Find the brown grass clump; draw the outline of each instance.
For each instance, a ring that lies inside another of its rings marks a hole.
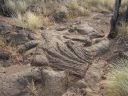
[[[16,24],[19,26],[24,27],[22,28],[36,29],[41,27],[43,23],[42,22],[41,17],[31,12],[26,12],[28,13],[21,15],[23,14],[18,14],[16,19],[15,17]]]
[[[124,48],[122,49],[127,49],[128,45],[128,25],[125,23],[120,22],[120,26],[117,27],[118,34],[117,39],[118,45],[121,49]]]
[[[111,70],[111,71],[108,75],[108,80],[106,82],[106,95],[109,96],[127,96],[128,94],[128,73],[127,75],[128,71],[128,60],[124,59],[123,58],[120,62],[120,64],[115,64],[115,65]]]
[[[119,35],[122,36],[128,36],[128,25],[126,23],[122,23],[121,26],[118,27]]]
[[[36,86],[34,80],[32,80],[32,81],[28,83],[27,90],[30,96],[38,96],[38,94]]]
[[[32,29],[37,28],[39,27],[41,22],[40,21],[42,21],[42,25],[48,24],[50,20],[47,19],[49,19],[48,17],[53,15],[54,13],[59,12],[64,12],[67,18],[72,18],[80,16],[85,16],[89,15],[89,13],[93,11],[98,12],[112,12],[113,9],[115,4],[115,0],[4,0],[6,1],[6,5],[11,9],[17,14],[17,17],[15,17],[19,23],[20,21],[21,23],[20,25],[27,27]],[[122,10],[123,12],[125,8],[126,10],[126,5],[128,0],[123,0],[122,5]],[[32,15],[29,19],[28,21],[22,19],[26,18],[26,14]],[[39,16],[41,15],[43,17],[42,20],[40,20]],[[37,23],[38,21],[39,23],[38,25]],[[26,23],[31,22],[28,24]],[[35,21],[36,19],[36,22]]]

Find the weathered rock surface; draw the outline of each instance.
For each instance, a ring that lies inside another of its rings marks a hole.
[[[41,78],[40,74],[37,69],[34,69],[30,67],[31,68],[27,67],[29,68],[22,67],[25,69],[21,70],[22,66],[19,71],[18,69],[19,72],[13,73],[12,72],[8,73],[7,71],[7,74],[5,70],[5,72],[3,71],[5,73],[0,73],[0,86],[1,84],[0,89],[0,95],[3,96],[29,96],[31,95],[27,95],[31,93],[27,92],[27,90],[26,90],[29,83],[29,82],[33,81],[31,80],[37,81],[41,80],[40,76]]]
[[[16,34],[18,33],[14,34],[11,34],[8,39],[8,41],[7,39],[8,43],[10,43],[14,45],[25,44],[23,43],[28,42],[28,40],[25,35],[21,34]]]
[[[20,28],[15,30],[15,32],[9,32],[13,29],[12,26],[4,26],[8,28],[0,27],[0,29],[2,34],[7,33],[8,35],[4,34],[4,38],[8,41],[7,44],[17,45],[18,48],[14,51],[21,53],[19,54],[23,56],[22,64],[24,60],[32,61],[31,62],[31,66],[41,67],[41,76],[37,71],[34,73],[29,70],[32,68],[28,69],[24,68],[21,72],[13,74],[7,75],[2,73],[0,82],[2,86],[0,86],[0,91],[3,96],[16,96],[29,96],[28,90],[27,92],[25,88],[27,84],[24,78],[23,77],[27,78],[27,80],[31,80],[31,77],[34,77],[34,80],[41,81],[39,80],[43,81],[38,83],[42,87],[38,87],[39,91],[37,96],[85,96],[91,94],[95,95],[95,91],[99,91],[99,85],[102,75],[103,71],[104,63],[93,63],[93,61],[94,57],[98,58],[99,55],[102,55],[109,50],[109,40],[103,38],[104,35],[97,32],[98,31],[86,23],[82,23],[82,24],[75,25],[68,27],[55,28],[55,27],[42,30],[42,29],[37,33],[32,33],[29,30]],[[3,83],[3,78],[7,78],[6,79]],[[50,67],[52,69],[50,69],[46,67]],[[10,58],[9,56],[7,59]],[[93,87],[94,84],[94,89]],[[13,91],[12,93],[10,92]]]
[[[66,84],[67,80],[66,73],[63,71],[55,71],[51,69],[45,69],[43,70],[42,71],[43,85],[44,86],[43,93],[44,95],[42,96],[60,96],[64,93],[65,93],[67,85],[66,87],[67,82]]]
[[[93,56],[99,56],[105,54],[109,49],[110,45],[110,41],[107,39],[102,39],[102,41],[95,44],[87,48],[87,50],[93,54]]]
[[[0,60],[9,60],[11,56],[10,53],[3,51],[5,50],[0,50]]]
[[[78,26],[74,25],[77,27],[71,27],[69,30],[68,28],[61,31],[60,30],[58,31],[53,29],[49,29],[42,31],[42,38],[39,40],[41,41],[38,45],[37,49],[34,54],[32,61],[32,65],[35,66],[50,66],[57,69],[62,70],[69,71],[74,74],[76,74],[80,76],[84,76],[87,70],[89,65],[91,65],[94,56],[105,54],[104,53],[109,50],[109,40],[105,39],[100,41],[97,43],[93,44],[93,39],[98,39],[103,37],[104,36],[100,34],[94,29],[86,23],[87,24],[79,24]]]
[[[0,35],[6,35],[12,31],[13,30],[13,26],[9,25],[10,24],[0,23]]]
[[[103,75],[104,77],[105,66],[106,62],[104,61],[99,61],[101,62],[97,61],[99,62],[95,62],[91,65],[86,73],[85,78],[86,83],[87,81],[87,86],[88,86],[86,90],[87,91],[87,95],[85,96],[99,96],[100,90],[100,83],[102,79]]]
[[[42,32],[42,42],[38,45],[37,52],[35,52],[33,60],[32,65],[36,66],[41,65],[43,66],[47,64],[55,68],[63,70],[69,71],[74,74],[76,74],[80,76],[84,76],[88,67],[91,63],[92,59],[91,53],[87,51],[85,47],[83,46],[89,45],[87,46],[91,45],[91,41],[89,37],[81,35],[81,33],[76,33],[78,34],[68,32],[68,30],[60,31],[47,30],[44,32]],[[86,31],[88,30],[87,28]],[[39,57],[38,59],[36,58]],[[42,59],[39,59],[40,58]]]

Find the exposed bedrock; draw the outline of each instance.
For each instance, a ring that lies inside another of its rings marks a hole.
[[[101,55],[104,54],[109,48],[109,40],[101,38],[103,37],[103,34],[98,33],[97,31],[87,24],[81,24],[75,27],[65,29],[61,31],[54,30],[49,29],[42,31],[42,37],[40,41],[41,41],[36,48],[36,50],[34,54],[33,53],[33,58],[31,64],[34,66],[50,66],[57,69],[62,70],[68,71],[74,74],[76,74],[80,76],[84,76],[88,68],[92,63],[93,59],[94,56],[98,56],[100,53]],[[95,38],[95,43],[94,41]],[[72,32],[71,30],[72,28]],[[84,27],[81,27],[82,26]],[[100,38],[102,39],[99,39]],[[97,39],[99,40],[96,40]]]
[[[68,83],[68,87],[65,91],[64,89],[66,85],[64,82],[60,83],[60,81],[58,81],[58,86],[60,86],[61,91],[59,90],[54,90],[62,94],[63,92],[63,96],[71,96],[75,94],[79,96],[93,96],[97,95],[100,90],[100,83],[104,74],[104,70],[105,64],[107,62],[93,62],[94,58],[97,58],[105,54],[109,50],[110,46],[110,41],[106,38],[105,38],[103,34],[98,33],[97,31],[87,24],[80,24],[78,26],[61,30],[53,30],[49,29],[42,31],[42,36],[41,41],[36,48],[35,52],[32,59],[31,65],[36,66],[43,66],[43,67],[47,66],[52,67],[54,71],[56,70],[67,72],[62,74],[64,75],[57,77],[56,76],[53,78],[59,78],[57,80],[59,80],[63,79],[62,81],[66,80],[63,76],[65,76],[66,75],[70,79]],[[55,92],[49,91],[53,89],[51,88],[56,88],[56,84],[54,85],[56,79],[52,79],[53,77],[49,77],[51,73],[50,73],[45,70],[41,71],[46,74],[46,73],[48,74],[41,77],[46,78],[44,79],[49,78],[50,81],[44,82],[50,86],[47,86],[46,91],[47,96],[52,96],[51,94]],[[67,73],[71,75],[69,76]],[[54,96],[58,96],[60,95],[56,95]],[[59,73],[57,74],[61,74],[62,73]],[[72,74],[74,77],[71,76]]]
[[[1,84],[0,89],[0,95],[3,96],[31,96],[29,95],[30,93],[30,92],[26,90],[28,86],[32,86],[28,84],[31,83],[32,80],[34,80],[34,82],[40,82],[41,80],[41,75],[37,68],[33,69],[34,68],[30,68],[22,67],[25,69],[21,70],[22,69],[18,70],[20,72],[12,73],[13,72],[8,73],[4,73],[4,69],[3,68],[3,72],[2,74],[2,70],[0,67],[1,72],[0,70],[0,86]]]
[[[45,94],[42,96],[60,96],[64,93],[66,92],[67,78],[66,73],[63,71],[55,71],[51,69],[44,69],[43,71],[42,69],[42,74],[43,86],[46,86],[43,88],[43,92],[41,93]]]
[[[10,30],[7,36],[7,43],[11,43],[13,45],[17,45],[18,47],[16,51],[20,53],[25,59],[31,60],[31,65],[36,67],[40,67],[42,69],[40,70],[41,74],[40,75],[37,71],[34,73],[29,72],[31,71],[24,70],[20,73],[27,71],[27,73],[23,74],[22,76],[28,77],[28,73],[33,77],[33,75],[36,75],[36,78],[34,80],[38,77],[42,77],[37,79],[42,81],[40,83],[41,87],[39,91],[38,89],[40,95],[38,96],[74,96],[70,94],[72,94],[79,93],[75,96],[86,96],[86,94],[89,94],[89,90],[94,91],[91,85],[95,83],[94,88],[99,88],[99,86],[97,86],[99,83],[101,79],[103,71],[104,64],[100,63],[92,62],[94,61],[94,57],[98,58],[99,55],[102,55],[106,53],[109,49],[110,43],[108,39],[104,39],[104,35],[97,32],[96,30],[86,23],[85,24],[81,24],[73,26],[69,28],[68,27],[64,28],[61,30],[54,29],[50,29],[40,30],[40,32],[36,33],[29,33],[32,31],[28,31],[20,29],[15,30],[15,32],[10,33]],[[13,75],[13,78],[11,77],[12,75],[11,74],[8,78],[6,75],[7,80],[10,82],[6,81],[3,83],[7,85],[5,92],[10,93],[13,89],[17,89],[9,96],[29,96],[28,93],[23,93],[23,95],[19,92],[23,91],[18,88],[24,89],[24,86],[20,85],[16,80],[21,78],[16,76],[18,75]],[[3,31],[6,32],[12,27],[8,26],[8,30]],[[4,27],[0,27],[3,28],[4,30]]]

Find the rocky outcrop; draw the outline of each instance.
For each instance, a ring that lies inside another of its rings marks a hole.
[[[27,80],[31,80],[32,76],[35,81],[39,81],[41,82],[36,82],[38,90],[38,95],[36,96],[74,96],[72,95],[84,96],[95,93],[95,91],[99,91],[99,84],[102,77],[104,62],[103,63],[99,63],[93,62],[95,58],[97,58],[102,55],[109,50],[109,40],[103,38],[104,35],[97,32],[97,30],[96,30],[86,23],[75,25],[74,25],[66,27],[61,27],[56,29],[54,28],[41,30],[41,29],[36,31],[40,31],[36,33],[32,33],[32,31],[25,29],[20,28],[16,28],[14,32],[10,32],[13,28],[13,26],[6,25],[1,25],[0,27],[1,32],[4,36],[0,34],[7,42],[9,44],[12,46],[16,45],[18,48],[14,50],[19,53],[23,56],[23,60],[19,61],[23,63],[26,60],[30,61],[32,66],[38,67],[41,69],[33,73],[30,72],[31,66],[29,70],[25,68],[22,72],[19,72],[23,75],[17,75],[18,73],[5,76],[1,75],[2,77],[0,81],[1,85],[2,83],[3,77],[6,77],[4,84],[0,88],[4,88],[4,93],[1,92],[2,95],[6,93],[11,95],[9,96],[29,96],[28,90],[26,93],[26,80],[25,82],[27,76]],[[11,93],[12,90],[16,90],[15,91]],[[41,71],[41,74],[37,73]],[[23,80],[22,77],[26,77]],[[19,79],[21,80],[19,84]],[[94,83],[94,89],[93,87],[92,83],[93,85]],[[7,35],[5,34],[7,31]],[[3,28],[6,27],[8,28]],[[36,78],[39,77],[41,78]]]
[[[103,55],[102,54],[103,52],[108,51],[109,47],[109,40],[105,39],[103,40],[102,38],[101,43],[99,40],[98,44],[96,41],[94,45],[93,43],[93,39],[98,39],[103,37],[102,33],[101,35],[94,29],[86,23],[87,24],[81,24],[77,26],[75,25],[69,28],[62,30],[62,31],[50,29],[42,31],[42,38],[39,40],[41,41],[36,48],[36,50],[33,56],[32,62],[31,62],[33,66],[50,66],[57,69],[62,70],[70,71],[72,74],[76,74],[80,76],[84,76],[88,68],[88,66],[92,64],[93,57],[98,55],[97,54]],[[75,26],[77,27],[74,27]]]
[[[71,34],[68,30],[60,31],[47,30],[44,32],[42,32],[42,41],[38,46],[36,51],[34,55],[34,57],[32,61],[32,65],[37,66],[48,66],[48,65],[54,68],[64,70],[69,71],[74,74],[76,74],[80,76],[84,76],[88,67],[91,63],[92,61],[92,57],[90,52],[86,50],[85,46],[90,45],[91,45],[91,39],[89,37],[85,36],[78,32],[79,33],[72,32]]]
[[[104,75],[105,67],[107,63],[104,61],[97,61],[99,62],[95,62],[91,65],[86,73],[85,78],[86,83],[87,81],[87,85],[88,87],[86,89],[87,93],[86,96],[99,96],[99,94],[101,90],[100,87],[101,89],[101,84],[102,78]]]
[[[43,85],[41,86],[44,86],[42,94],[45,94],[42,96],[61,96],[64,92],[65,94],[67,87],[66,89],[67,85],[67,77],[65,72],[63,71],[55,71],[51,69],[46,69],[42,70],[42,75]]]
[[[0,85],[1,85],[0,88],[0,95],[3,96],[31,96],[28,94],[30,94],[28,90],[27,92],[27,89],[32,80],[37,81],[41,81],[40,74],[37,69],[34,69],[30,67],[25,66],[23,70],[21,70],[22,68],[21,66],[20,70],[17,70],[20,72],[13,73],[11,72],[9,73],[3,69],[3,73],[2,74],[0,70]],[[0,68],[1,71],[2,69]]]
[[[8,24],[2,23],[0,23],[0,36],[6,38],[10,33],[13,29],[13,26]]]
[[[0,50],[0,60],[9,60],[11,56],[11,54],[10,53],[3,50]]]

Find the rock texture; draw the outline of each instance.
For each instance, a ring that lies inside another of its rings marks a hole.
[[[29,68],[24,68],[19,73],[19,71],[9,74],[4,71],[2,73],[0,69],[0,77],[3,79],[0,79],[0,84],[3,86],[0,86],[0,96],[30,96],[33,94],[39,96],[94,96],[99,95],[101,78],[104,72],[104,67],[106,62],[99,60],[102,62],[93,62],[103,56],[108,50],[109,52],[110,41],[102,34],[94,28],[87,22],[82,22],[84,23],[79,23],[75,24],[73,23],[61,26],[61,25],[54,26],[44,29],[35,30],[35,33],[30,30],[12,26],[7,24],[0,23],[0,37],[4,39],[9,46],[10,47],[9,52],[0,52],[0,60],[5,62],[10,61],[18,61],[12,63],[17,64],[25,64],[24,67],[30,64]],[[31,72],[32,66],[40,68],[34,72],[35,73]],[[32,81],[33,78],[34,82],[31,87],[27,87],[32,83],[27,84],[26,81]],[[13,69],[18,69],[17,67]],[[6,78],[5,80],[4,82],[4,78]]]
[[[46,69],[42,70],[43,85],[44,86],[45,86],[43,90],[43,92],[44,96],[61,96],[64,92],[65,94],[66,88],[66,84],[67,80],[66,73],[63,71],[55,71],[51,69]]]
[[[0,89],[0,95],[3,96],[31,96],[27,94],[30,94],[29,91],[25,90],[25,88],[26,90],[29,83],[30,82],[34,79],[35,80],[39,80],[41,76],[40,75],[40,74],[37,69],[30,68],[26,66],[24,68],[23,65],[20,69],[17,67],[15,67],[19,69],[18,71],[20,72],[15,73],[11,72],[9,73],[6,71],[8,73],[0,73],[0,86],[1,84]],[[3,71],[4,72],[4,68]],[[28,68],[25,68],[26,67]]]
[[[87,72],[85,76],[85,81],[87,81],[87,84],[88,88],[86,89],[87,93],[86,96],[95,96],[93,95],[98,96],[99,96],[100,90],[101,92],[100,88],[101,84],[100,83],[102,79],[102,78],[104,75],[105,67],[107,63],[104,61],[99,61],[101,62],[97,61],[99,62],[94,62],[92,65],[92,67],[91,65]]]
[[[49,65],[53,67],[58,69],[65,70],[72,72],[74,74],[81,75],[79,76],[84,76],[88,67],[92,62],[92,57],[90,52],[86,50],[85,45],[90,43],[92,41],[89,38],[89,37],[81,35],[81,33],[77,32],[76,34],[75,32],[71,33],[67,30],[61,31],[62,32],[58,31],[47,30],[44,32],[42,32],[42,42],[38,45],[37,52],[35,52],[34,57],[32,63],[32,65],[37,66],[44,66],[48,64]],[[88,30],[87,28],[86,30]]]

